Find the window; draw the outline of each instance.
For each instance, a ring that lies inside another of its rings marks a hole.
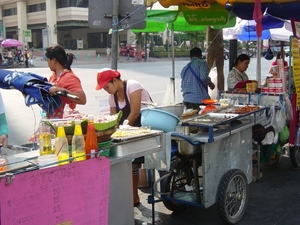
[[[87,36],[88,48],[105,48],[107,47],[107,43],[109,35],[107,32],[102,32],[100,33],[88,33]]]
[[[40,3],[38,4],[28,5],[27,8],[27,13],[29,13],[41,11],[45,11],[46,9],[46,3]]]
[[[2,11],[4,17],[7,16],[17,15],[17,8],[12,8],[10,9],[6,9]]]
[[[88,0],[57,0],[56,2],[56,6],[57,8],[74,7],[78,7],[87,8],[88,6]]]

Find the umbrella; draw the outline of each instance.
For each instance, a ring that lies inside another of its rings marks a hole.
[[[265,40],[270,38],[276,41],[285,41],[289,42],[289,39],[292,34],[292,30],[290,21],[286,20],[282,20],[277,18],[275,18],[269,15],[265,15],[262,20],[262,24],[263,28],[262,33],[260,40]],[[256,22],[253,20],[245,20],[238,18],[235,26],[231,28],[227,28],[223,29],[223,39],[238,39],[242,41],[257,41],[256,26]]]
[[[160,4],[156,3],[153,5],[153,9],[147,10],[146,23],[146,27],[143,29],[132,29],[133,32],[162,32],[168,27],[171,31],[172,43],[172,75],[170,80],[173,84],[174,100],[175,98],[175,74],[174,41],[174,31],[184,32],[205,30],[209,24],[215,29],[221,29],[225,27],[230,27],[234,26],[236,16],[232,13],[228,12],[218,4],[212,4],[211,8],[205,9],[190,9],[184,6],[175,7],[171,7],[168,9],[164,9]],[[220,17],[223,19],[219,21],[217,20],[211,20],[211,17],[215,19]]]
[[[23,46],[23,44],[19,41],[15,39],[6,39],[2,41],[1,45],[4,47],[14,47]]]
[[[31,73],[27,73],[15,71],[3,70],[0,69],[0,88],[9,89],[16,89],[20,91],[24,96],[26,106],[30,106],[34,104],[38,104],[45,112],[49,114],[53,114],[55,109],[62,105],[61,99],[59,95],[54,95],[52,97],[49,93],[49,90],[53,85],[47,81],[47,78],[41,76],[36,74]]]

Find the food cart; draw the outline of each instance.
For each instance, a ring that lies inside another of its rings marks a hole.
[[[134,224],[133,196],[132,191],[132,167],[131,163],[133,158],[144,156],[155,152],[162,151],[161,143],[162,131],[152,130],[149,132],[134,136],[119,138],[117,142],[113,142],[110,146],[106,146],[99,150],[99,154],[97,158],[77,162],[73,162],[66,165],[59,166],[51,164],[39,167],[37,160],[39,156],[39,150],[29,151],[20,153],[20,151],[16,154],[15,150],[7,149],[2,149],[2,153],[7,159],[7,165],[6,169],[0,172],[0,199],[1,211],[0,215],[1,224],[66,224],[125,224]],[[107,151],[108,147],[110,150],[110,157],[100,156],[101,149]]]
[[[209,113],[192,116],[179,122],[174,132],[170,132],[172,141],[177,143],[178,151],[172,162],[170,172],[156,180],[154,184],[154,195],[160,199],[169,210],[176,211],[188,205],[192,205],[207,208],[214,204],[217,200],[221,218],[228,223],[235,223],[239,221],[245,212],[248,200],[248,185],[252,180],[252,158],[253,154],[252,145],[252,126],[265,120],[267,107],[262,106],[238,105],[230,105],[226,107],[218,107]],[[150,203],[155,204],[154,199],[150,199]],[[151,115],[151,108],[147,114]],[[158,190],[158,184],[162,186]],[[147,169],[156,169],[151,167]]]

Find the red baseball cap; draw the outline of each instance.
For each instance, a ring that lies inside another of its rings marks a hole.
[[[100,70],[99,70],[97,74],[97,84],[95,89],[98,90],[102,89],[106,84],[114,78],[120,77],[121,75],[117,70],[113,70],[108,68],[104,68]]]

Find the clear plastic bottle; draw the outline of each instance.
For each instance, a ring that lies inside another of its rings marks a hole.
[[[51,137],[50,126],[48,125],[43,121],[41,121],[39,127],[39,137],[38,135],[39,143],[40,155],[51,154],[53,154],[53,151],[51,147]]]
[[[300,124],[298,124],[298,126],[296,136],[296,145],[299,146],[300,146]]]
[[[72,138],[72,156],[74,159],[74,161],[81,161],[86,159],[85,141],[82,132],[81,124],[81,120],[77,119],[75,121],[75,125],[74,134]]]
[[[69,162],[69,156],[68,141],[66,137],[65,132],[63,125],[63,122],[59,122],[58,126],[57,133],[55,140],[55,155],[58,156],[58,165],[62,165],[70,163]]]
[[[85,145],[86,149],[86,159],[95,158],[96,154],[98,150],[98,148],[97,137],[95,128],[94,123],[94,117],[93,115],[89,115],[88,118],[88,123],[86,137]]]

